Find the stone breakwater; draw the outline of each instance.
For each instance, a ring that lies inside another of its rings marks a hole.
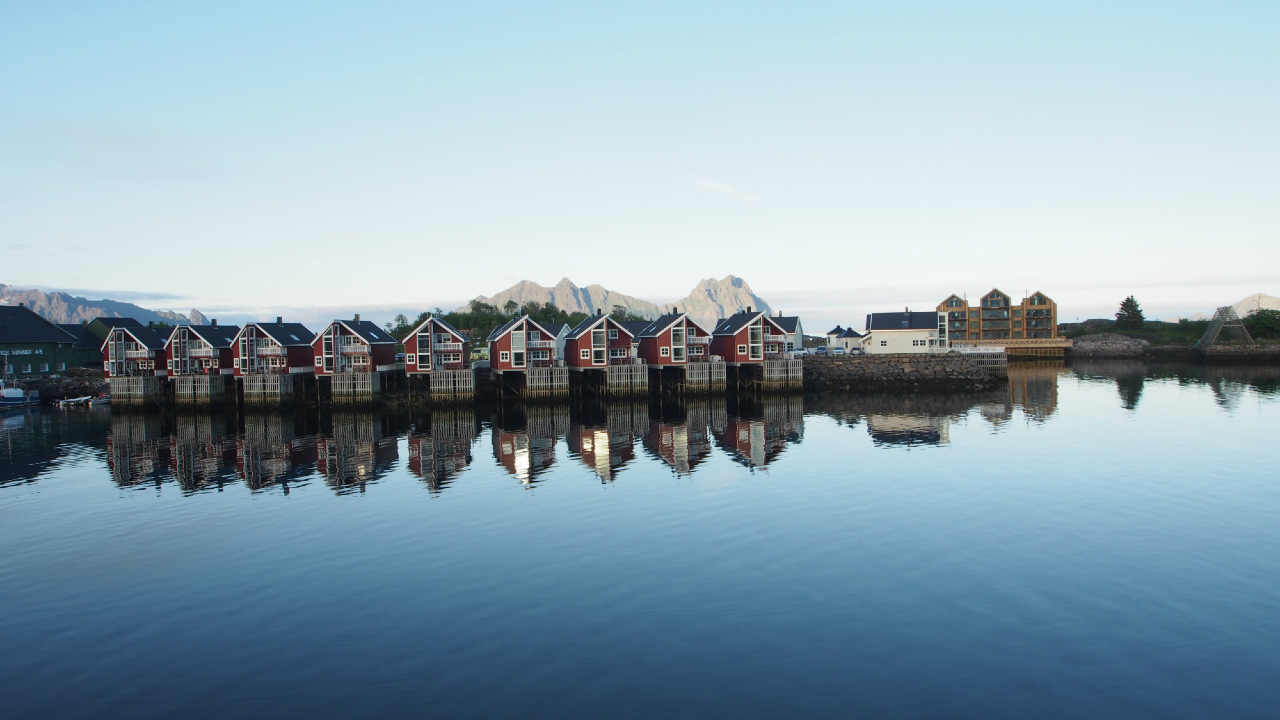
[[[819,391],[912,391],[949,392],[985,390],[1000,386],[1004,380],[993,377],[973,359],[957,353],[951,353],[944,355],[893,354],[889,355],[859,355],[804,358],[804,381],[805,389]]]
[[[39,391],[43,402],[48,403],[63,399],[97,395],[109,392],[109,384],[102,377],[100,372],[92,375],[86,375],[47,377],[37,380],[17,382],[16,385],[25,389]]]

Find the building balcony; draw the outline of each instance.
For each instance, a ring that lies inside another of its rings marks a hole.
[[[527,349],[554,349],[557,343],[553,340],[531,340],[527,342]]]
[[[254,354],[259,357],[282,357],[285,355],[284,348],[280,346],[265,345],[261,345],[254,349]]]
[[[463,344],[459,342],[446,342],[442,343],[434,343],[432,347],[434,352],[461,352],[463,348]]]
[[[370,346],[367,344],[345,344],[339,347],[342,355],[366,355],[370,353]]]
[[[217,354],[213,348],[193,348],[188,350],[187,355],[192,358],[215,357]]]
[[[708,336],[701,336],[699,337],[686,337],[686,345],[710,345],[712,337]]]
[[[152,351],[143,349],[144,350],[125,350],[124,355],[125,359],[147,359],[152,357]]]

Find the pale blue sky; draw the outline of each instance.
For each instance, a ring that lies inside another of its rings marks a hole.
[[[551,285],[564,276],[658,301],[680,298],[701,278],[738,274],[776,307],[810,318],[809,331],[856,319],[869,310],[934,304],[951,292],[1043,290],[1059,301],[1064,318],[1105,314],[1132,291],[1155,317],[1204,311],[1255,292],[1280,293],[1280,3],[640,3],[563,4],[7,3],[0,16],[0,283],[144,295],[148,307],[306,316],[363,308],[368,315],[454,304],[525,278]]]

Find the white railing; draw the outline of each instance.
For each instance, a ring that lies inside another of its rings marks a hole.
[[[691,345],[710,345],[712,338],[709,336],[692,336],[686,338],[686,344]]]
[[[124,350],[124,357],[127,359],[143,359],[150,358],[152,354],[150,350],[144,350]]]
[[[275,346],[264,345],[256,347],[256,356],[261,357],[277,357],[284,356],[284,348],[280,346]]]
[[[433,350],[436,352],[462,352],[462,343],[458,342],[445,342],[443,343],[433,343]]]
[[[369,354],[370,350],[370,346],[366,344],[341,345],[341,354],[348,355]]]
[[[551,349],[556,347],[556,342],[553,340],[531,340],[526,342],[529,349]]]
[[[193,349],[189,349],[187,353],[189,357],[214,357],[216,353],[213,348],[195,348]]]

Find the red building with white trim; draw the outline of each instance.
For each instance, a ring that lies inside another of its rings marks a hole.
[[[388,333],[372,322],[362,321],[357,314],[353,320],[335,320],[315,335],[310,342],[315,372],[318,377],[346,373],[371,373],[396,369],[395,359],[398,342]]]
[[[443,319],[430,316],[403,339],[405,351],[405,371],[410,375],[423,375],[431,373],[433,369],[456,370],[465,370],[470,368],[469,354],[470,345],[466,336]]]
[[[232,341],[232,365],[235,376],[300,374],[313,372],[314,363],[311,348],[311,340],[314,333],[300,323],[285,323],[278,316],[275,323],[249,323],[239,330]]]
[[[782,326],[772,320],[765,312],[748,309],[720,320],[712,334],[711,349],[712,353],[721,357],[731,367],[747,364],[762,364],[767,360],[783,359],[787,333]]]
[[[241,328],[237,326],[219,326],[214,319],[210,325],[187,325],[175,327],[165,341],[166,365],[170,377],[209,375],[234,375],[234,345]]]

